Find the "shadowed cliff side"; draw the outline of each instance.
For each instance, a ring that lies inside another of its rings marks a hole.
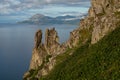
[[[57,33],[54,28],[49,30],[50,29],[46,29],[45,36],[45,43],[43,44],[41,43],[42,35],[42,31],[40,30],[36,32],[35,39],[35,47],[33,50],[32,59],[30,64],[30,68],[28,72],[24,75],[24,79],[27,80],[33,80],[38,79],[42,76],[47,75],[53,68],[57,62],[56,61],[56,57],[60,55],[65,53],[68,49],[74,49],[74,48],[79,46],[79,47],[83,45],[87,42],[91,45],[96,43],[106,35],[115,29],[119,26],[120,26],[120,0],[91,0],[91,6],[89,10],[88,15],[84,20],[83,18],[80,22],[80,26],[77,29],[73,30],[70,34],[70,38],[64,43],[60,45],[59,42],[59,38],[57,34]],[[66,55],[70,55],[72,54],[72,50],[68,54]]]

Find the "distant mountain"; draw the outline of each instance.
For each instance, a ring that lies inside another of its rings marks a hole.
[[[79,22],[81,18],[86,16],[86,14],[84,14],[80,16],[74,16],[68,15],[55,17],[55,18],[47,16],[40,14],[36,14],[34,15],[30,18],[27,20],[19,22],[17,23],[22,23],[35,24],[42,24],[40,25],[48,24],[46,25],[51,24],[79,24]]]

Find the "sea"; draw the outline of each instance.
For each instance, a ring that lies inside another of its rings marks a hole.
[[[61,45],[64,42],[69,38],[70,34],[70,32],[74,30],[74,29],[78,27],[78,25],[61,24],[43,25],[27,24],[16,24],[0,23],[0,80],[22,80],[24,73],[29,69],[30,61],[32,56],[32,52],[34,45],[34,40],[35,32],[39,29],[41,29],[43,34],[43,44],[44,42],[44,37],[46,28],[53,28],[53,27],[57,30],[60,40]]]

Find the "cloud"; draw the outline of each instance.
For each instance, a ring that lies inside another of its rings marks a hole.
[[[13,12],[16,11],[17,7],[19,5],[22,3],[19,1],[18,0],[0,0],[0,14],[8,14]],[[16,8],[16,9],[15,9]],[[14,10],[15,9],[15,10]]]
[[[89,6],[89,2],[91,1],[88,0],[0,0],[0,15],[6,14],[10,14],[16,12],[17,11],[21,11],[26,9],[37,8],[39,9],[42,8],[44,7],[42,6],[54,4],[60,5],[73,6],[84,6],[88,7]]]
[[[51,3],[53,1],[51,0],[46,0],[47,3]]]
[[[64,15],[79,15],[86,14],[90,5],[90,1],[88,0],[0,0],[0,23],[3,22],[10,22],[21,21],[27,19],[35,14],[39,13],[41,14],[45,14],[43,15],[54,17]]]

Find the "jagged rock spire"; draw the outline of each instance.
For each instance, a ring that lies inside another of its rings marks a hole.
[[[35,35],[35,48],[38,48],[42,43],[42,30],[38,30]]]

